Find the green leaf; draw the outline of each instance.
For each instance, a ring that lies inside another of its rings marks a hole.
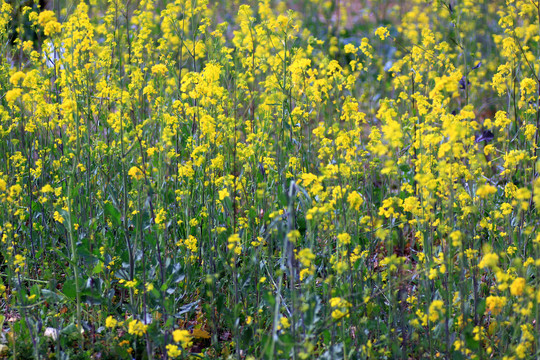
[[[109,217],[115,226],[120,226],[121,224],[121,212],[116,208],[115,208],[113,204],[107,201],[104,205],[104,211],[106,216]]]
[[[479,342],[473,338],[475,337],[474,336],[472,332],[472,326],[468,326],[465,330],[465,341],[468,349],[470,349],[474,351],[479,349]]]
[[[62,217],[64,220],[63,224],[68,230],[70,227],[70,223],[71,223],[69,215],[67,211],[63,209],[59,209],[58,212]]]
[[[274,297],[272,292],[270,291],[269,291],[263,294],[264,301],[265,300],[271,308],[275,306],[275,297]]]
[[[253,338],[253,331],[251,327],[248,327],[244,329],[242,333],[242,340],[244,344],[249,344],[250,342]]]
[[[103,265],[102,261],[97,261],[97,262],[92,271],[92,274],[96,275],[97,274],[101,273],[103,269]]]
[[[41,291],[42,297],[50,302],[55,301],[53,302],[58,302],[61,298],[59,295],[52,291],[47,289],[42,289]]]
[[[69,325],[62,329],[60,333],[64,335],[69,335],[76,334],[77,332],[77,326],[73,323],[69,324]]]
[[[63,261],[67,262],[71,265],[73,266],[74,264],[72,260],[61,251],[56,251],[56,255],[58,255]]]
[[[76,289],[75,280],[73,279],[67,279],[64,283],[62,290],[63,294],[67,297],[71,299],[75,299],[76,297]]]

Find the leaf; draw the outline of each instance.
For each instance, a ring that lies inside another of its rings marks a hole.
[[[474,336],[472,330],[472,326],[468,326],[465,330],[465,339],[466,345],[469,349],[474,350],[478,350],[479,348],[479,343],[478,341],[474,339]]]
[[[118,356],[118,358],[131,358],[129,353],[127,351],[126,347],[118,346],[120,345],[115,345],[114,350],[115,348],[115,352]]]
[[[42,289],[41,292],[43,298],[48,301],[52,301],[56,302],[60,300],[61,298],[59,295],[52,291],[47,289]]]
[[[73,279],[69,279],[64,282],[62,289],[63,294],[67,297],[71,299],[75,299],[76,297],[76,287],[75,282]]]
[[[71,220],[67,211],[63,209],[59,209],[58,212],[62,217],[64,219],[63,224],[68,230],[70,228],[70,224]]]
[[[324,352],[320,358],[321,359],[326,359],[330,360],[335,359],[339,359],[343,358],[343,345],[344,344],[340,343],[339,344],[335,344],[331,346],[330,347],[325,353]]]
[[[314,298],[309,302],[309,306],[308,310],[304,312],[305,323],[306,329],[315,329],[316,325],[321,319],[319,314],[322,309],[320,297],[314,295]]]
[[[69,263],[69,264],[73,266],[74,264],[74,262],[67,256],[61,251],[57,251],[54,253],[64,261]]]
[[[100,261],[98,261],[96,265],[94,267],[91,273],[95,275],[101,273],[103,268],[103,263]]]
[[[274,342],[271,335],[269,333],[268,335],[264,334],[263,335],[261,343],[264,344],[265,344],[263,352],[265,358],[273,358],[271,357],[275,354],[272,353],[272,348],[271,344]]]
[[[92,296],[85,295],[87,296],[83,296],[82,301],[85,305],[86,304],[90,306],[99,305],[103,304],[101,298]]]
[[[252,340],[253,340],[253,329],[250,327],[248,327],[244,330],[243,331],[242,336],[243,342],[247,344],[248,343]]]
[[[104,205],[104,209],[105,215],[111,218],[111,220],[115,226],[120,226],[121,224],[121,215],[120,211],[116,208],[115,208],[113,204],[107,201]]]
[[[167,288],[166,291],[167,294],[170,295],[175,294],[173,293],[177,290],[174,288]]]
[[[180,311],[175,314],[176,317],[179,317],[184,314],[192,310],[198,306],[199,302],[199,300],[196,301],[185,305],[184,304],[181,308],[180,306]]]
[[[80,259],[92,260],[95,259],[95,256],[91,253],[89,251],[84,245],[79,243],[77,247],[77,253]]]
[[[77,332],[77,326],[73,323],[70,324],[61,330],[61,334],[67,335],[76,334]]]
[[[275,297],[274,297],[272,292],[270,291],[267,292],[263,294],[263,298],[268,304],[272,309],[275,305]]]

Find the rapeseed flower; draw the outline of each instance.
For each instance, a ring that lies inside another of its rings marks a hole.
[[[186,348],[192,345],[191,340],[192,336],[188,330],[182,330],[178,329],[173,331],[173,338],[176,343],[181,343],[182,348]]]
[[[486,299],[486,311],[489,311],[493,316],[500,314],[502,310],[506,304],[507,300],[506,297],[494,296],[488,296]]]
[[[178,346],[173,344],[168,344],[166,345],[167,355],[171,358],[176,358],[180,356],[181,356],[182,352]]]
[[[137,320],[131,320],[128,325],[128,333],[137,336],[141,336],[145,334],[146,334],[148,326],[142,323],[141,321]]]
[[[106,318],[105,325],[108,329],[109,328],[113,329],[117,327],[118,321],[113,318],[113,316],[109,316]]]
[[[522,295],[524,291],[526,286],[526,282],[524,278],[520,277],[519,277],[514,280],[510,286],[510,291],[512,295],[516,296],[520,296]]]
[[[496,267],[498,263],[499,257],[497,254],[493,253],[487,253],[489,254],[485,254],[478,265],[481,268],[492,268]]]

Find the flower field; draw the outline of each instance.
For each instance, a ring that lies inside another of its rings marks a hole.
[[[532,359],[540,358],[540,135],[540,0],[401,0],[210,1],[206,0],[0,1],[0,358],[19,359]]]

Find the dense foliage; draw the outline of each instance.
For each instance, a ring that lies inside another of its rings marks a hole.
[[[0,0],[0,325],[0,356],[16,359],[111,359],[206,358],[267,359],[453,358],[537,358],[540,353],[540,187],[538,153],[540,110],[540,4],[539,0],[335,1],[318,0],[253,2],[192,0],[126,2],[113,0],[31,2]]]

